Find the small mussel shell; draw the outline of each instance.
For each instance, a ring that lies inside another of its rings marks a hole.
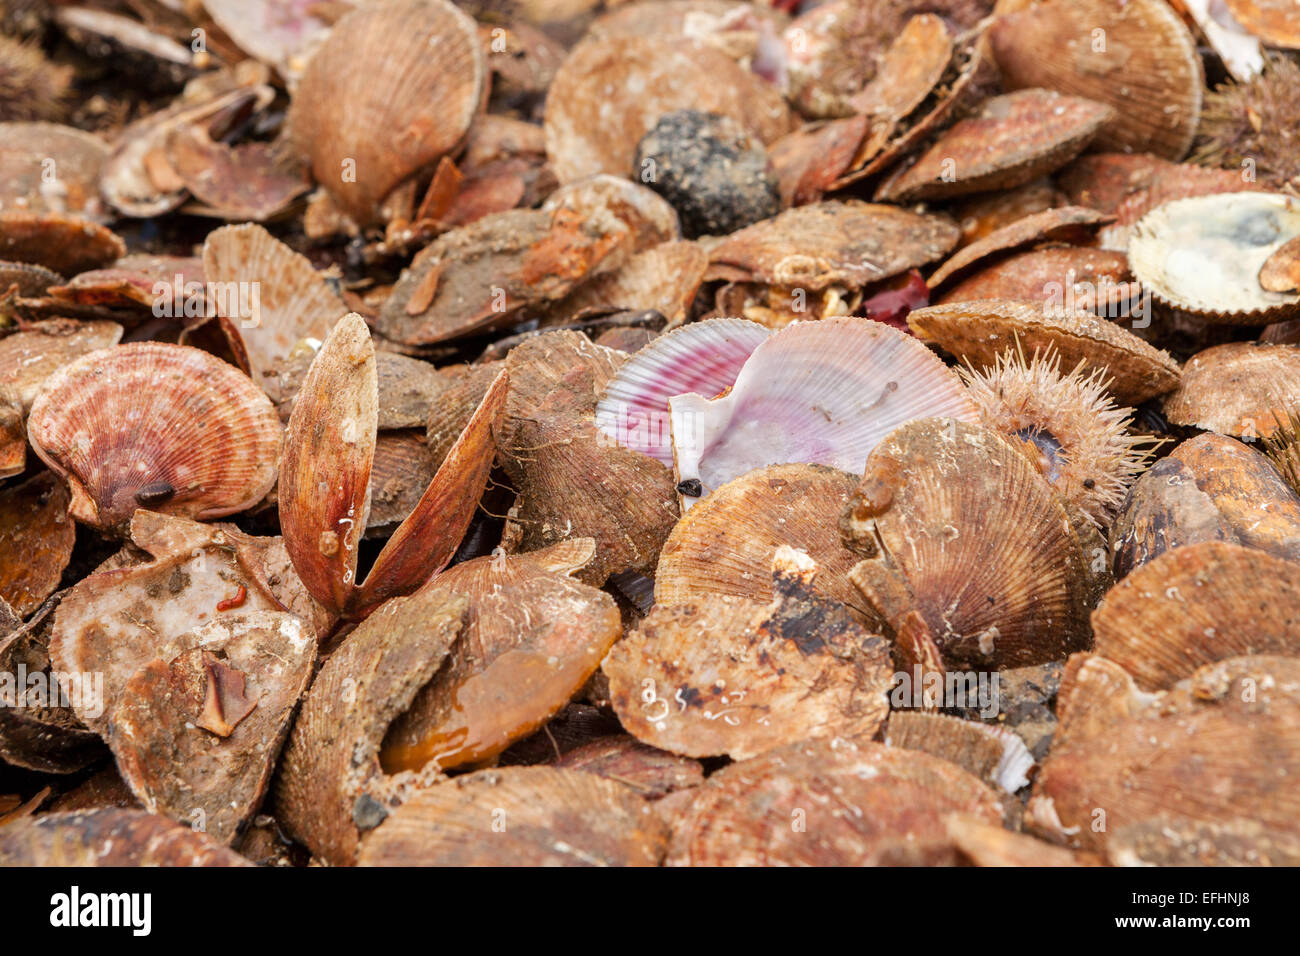
[[[1101,134],[1108,146],[1127,152],[1148,152],[1174,160],[1181,159],[1190,147],[1198,127],[1204,84],[1204,72],[1193,34],[1165,0],[1052,0],[1004,14],[994,21],[988,35],[1006,88],[1044,87],[1106,103],[1115,109],[1114,117]]]
[[[1300,314],[1300,295],[1267,291],[1260,283],[1259,272],[1277,250],[1300,234],[1300,204],[1292,197],[1277,193],[1239,192],[1180,199],[1156,208],[1136,224],[1127,250],[1134,275],[1158,301],[1205,321],[1232,324],[1264,325]]]
[[[108,146],[99,137],[68,126],[41,122],[0,123],[0,210],[77,214],[93,219],[103,218],[104,211],[98,188],[100,170],[108,155]]]
[[[1164,412],[1172,423],[1249,439],[1267,437],[1286,421],[1289,409],[1300,408],[1300,347],[1241,341],[1213,347],[1194,355],[1186,364],[1178,388],[1164,399]]]
[[[186,866],[252,866],[247,860],[205,834],[162,817],[139,810],[117,809],[100,809],[83,812],[46,813],[15,822],[0,829],[0,866],[65,867]]]
[[[384,0],[357,8],[342,18],[310,59],[294,91],[288,117],[289,138],[299,153],[310,161],[314,175],[346,213],[363,226],[374,219],[381,201],[398,184],[454,148],[464,137],[480,107],[487,78],[485,59],[473,19],[446,0]]]
[[[69,275],[103,266],[126,254],[125,243],[106,227],[87,219],[60,213],[41,213],[22,211],[0,212],[0,259],[41,265],[59,274]]]
[[[1072,368],[1082,361],[1089,367],[1104,369],[1109,379],[1109,390],[1119,403],[1132,406],[1178,387],[1180,370],[1176,361],[1166,353],[1156,349],[1117,324],[1089,313],[1039,307],[1006,300],[975,300],[913,310],[907,317],[908,324],[920,337],[938,344],[946,351],[977,366],[993,367],[999,354],[1018,347],[1025,354],[1052,349],[1060,354],[1063,368]]]
[[[1300,814],[1300,789],[1293,785],[1300,768],[1300,659],[1264,656],[1235,657],[1204,666],[1166,692],[1143,693],[1120,665],[1096,655],[1075,655],[1069,661],[1057,704],[1061,723],[1036,782],[1025,819],[1038,831],[1073,846],[1103,851],[1128,826],[1158,817],[1175,827],[1204,824],[1232,825],[1237,821],[1254,821],[1266,835],[1295,842]]]
[[[791,130],[791,114],[778,90],[713,46],[680,37],[647,35],[588,38],[576,46],[561,65],[548,92],[545,117],[547,155],[561,184],[600,172],[624,176],[642,171],[633,169],[636,145],[662,115],[684,108],[728,115],[765,145]]]
[[[610,683],[610,700],[624,727],[645,742],[670,751],[696,757],[726,755],[739,761],[793,741],[836,735],[871,738],[885,718],[892,679],[887,641],[863,628],[845,606],[816,594],[810,587],[817,568],[808,557],[785,546],[778,550],[773,575],[774,602],[768,606],[738,598],[714,596],[690,605],[656,605],[633,633],[615,645],[602,667]]]
[[[1039,89],[1029,89],[992,98],[974,115],[954,125],[911,165],[902,169],[883,184],[876,194],[876,199],[903,202],[921,199],[940,199],[1021,185],[1063,166],[1078,155],[1116,113],[1109,107],[1096,101]]]
[[[1002,810],[995,792],[966,771],[931,754],[897,749],[861,740],[836,738],[793,744],[726,767],[710,776],[675,823],[666,864],[675,866],[872,865],[939,865],[956,863],[957,853],[943,821],[951,813],[966,814],[990,826],[1002,823]]]
[[[1265,455],[1233,439],[1209,432],[1183,442],[1170,454],[1154,463],[1133,485],[1123,510],[1111,527],[1110,542],[1115,574],[1118,578],[1171,549],[1206,541],[1223,541],[1258,549],[1277,557],[1300,562],[1300,497],[1288,486]]]
[[[1226,658],[1254,654],[1300,657],[1300,565],[1254,549],[1216,540],[1172,549],[1137,568],[1109,591],[1092,616],[1095,652],[1123,666],[1144,690],[1167,690],[1200,667]]]
[[[272,404],[243,373],[206,353],[191,347],[158,343],[141,343],[114,347],[85,355],[51,375],[33,405],[27,428],[33,448],[52,469],[69,479],[73,490],[72,514],[79,520],[107,529],[127,523],[137,508],[144,507],[170,514],[207,518],[227,515],[252,506],[268,494],[275,481],[282,429]]]
[[[634,788],[581,771],[543,767],[518,767],[479,771],[418,790],[364,841],[357,863],[366,866],[657,866],[664,854],[667,832],[661,819]]]
[[[842,525],[847,539],[866,551],[875,546],[881,553],[853,569],[851,580],[897,633],[923,625],[945,662],[953,666],[1013,667],[1054,661],[1087,644],[1091,583],[1078,531],[1063,503],[1026,456],[994,432],[953,419],[920,419],[899,427],[872,452],[857,494],[845,509]],[[907,620],[916,611],[922,620]]]

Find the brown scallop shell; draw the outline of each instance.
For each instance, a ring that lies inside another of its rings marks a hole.
[[[664,114],[683,107],[721,114],[732,118],[765,145],[773,142],[792,128],[791,114],[779,92],[715,47],[680,37],[644,35],[586,39],[575,47],[561,65],[548,92],[545,119],[547,152],[552,168],[562,184],[600,172],[620,176],[633,175],[636,144]]]
[[[281,440],[281,427],[272,404],[240,371],[195,348],[159,343],[142,343],[112,347],[85,355],[50,375],[33,405],[27,428],[34,451],[55,471],[69,480],[73,495],[71,512],[78,520],[106,528],[124,525],[140,506],[176,515],[211,518],[244,510],[262,499],[274,484]]]
[[[569,750],[552,763],[555,768],[577,770],[598,775],[630,787],[648,800],[697,786],[704,781],[703,768],[698,761],[663,751],[643,743],[630,735],[620,734],[597,739]]]
[[[989,99],[975,115],[962,120],[943,134],[915,162],[888,179],[876,193],[877,200],[902,201],[945,198],[1022,185],[1064,165],[1077,156],[1115,114],[1111,108],[1091,100],[1031,88]]]
[[[109,152],[108,146],[98,136],[68,126],[41,122],[0,123],[0,210],[75,214],[91,219],[104,219],[104,210],[98,187],[100,170]]]
[[[589,773],[545,767],[518,767],[481,771],[418,790],[364,841],[357,863],[366,866],[657,866],[662,857],[667,837],[666,827],[633,788]]]
[[[435,465],[442,462],[496,378],[505,367],[504,359],[475,365],[440,369],[438,374],[451,383],[447,389],[433,398],[428,410],[426,438],[431,458]]]
[[[1009,300],[1056,308],[1071,307],[1077,311],[1094,312],[1106,317],[1127,315],[1140,301],[1141,287],[1133,280],[1125,253],[1083,246],[1050,246],[1010,254],[962,279],[944,291],[935,305],[993,299]]]
[[[1210,432],[1180,443],[1172,453],[1154,463],[1134,484],[1124,509],[1111,528],[1111,548],[1115,573],[1120,577],[1171,549],[1206,541],[1223,541],[1258,549],[1280,558],[1300,562],[1300,499],[1263,454],[1235,440]]]
[[[989,31],[990,43],[1007,89],[1043,87],[1105,103],[1115,108],[1115,115],[1100,135],[1110,147],[1126,152],[1148,152],[1173,160],[1181,159],[1189,149],[1197,131],[1205,82],[1200,56],[1190,30],[1165,0],[1049,0],[996,18]]]
[[[1300,657],[1300,565],[1254,549],[1219,541],[1207,541],[1172,549],[1137,568],[1109,591],[1092,616],[1095,652],[1123,666],[1143,690],[1166,690],[1204,665],[1228,658],[1253,654]]]
[[[435,402],[453,387],[453,383],[430,363],[418,358],[380,349],[375,352],[378,387],[377,426],[381,434],[387,430],[401,430],[425,426]],[[308,349],[295,349],[286,360],[279,363],[275,373],[281,398],[277,405],[280,418],[287,422],[315,353]],[[448,448],[453,443],[483,397],[492,379],[488,376],[446,439]]]
[[[538,729],[583,687],[622,632],[618,610],[611,596],[568,577],[592,557],[595,542],[578,538],[539,552],[515,555],[497,554],[461,563],[441,574],[431,587],[467,598],[468,610],[463,633],[435,678],[419,692],[412,704],[390,727],[379,756],[386,773],[433,767],[443,770],[465,765],[483,765],[511,744]]]
[[[0,259],[32,263],[46,267],[57,273],[69,275],[103,266],[126,254],[126,247],[122,240],[107,228],[90,220],[59,213],[40,213],[21,211],[0,212]]]
[[[1291,49],[1300,49],[1300,15],[1293,5],[1282,0],[1226,0],[1231,16],[1250,33],[1261,38],[1267,45]]]
[[[783,207],[799,206],[818,201],[849,169],[860,145],[871,127],[869,116],[859,114],[854,116],[807,124],[773,142],[768,149],[768,157],[779,183]]]
[[[113,764],[93,774],[75,787],[61,794],[51,803],[49,810],[53,812],[70,812],[103,809],[140,809],[139,803],[118,773]]]
[[[793,741],[830,736],[873,737],[888,712],[888,691],[892,683],[888,643],[863,628],[844,606],[815,593],[811,587],[817,569],[809,557],[784,546],[777,550],[772,577],[773,602],[768,606],[736,597],[710,596],[690,605],[656,605],[633,633],[615,645],[602,667],[610,682],[610,700],[624,727],[648,744],[692,757],[725,755],[740,761]]]
[[[1180,867],[1237,866],[1300,866],[1300,836],[1271,829],[1254,820],[1236,818],[1224,823],[1206,823],[1194,821],[1171,821],[1162,815],[1119,827],[1107,842],[1106,857],[1111,866],[1163,866]]]
[[[995,724],[917,710],[895,710],[890,716],[884,734],[884,742],[889,746],[926,752],[955,764],[991,786],[1011,795],[1028,784],[1035,762],[1024,742],[1015,732]]]
[[[726,767],[710,776],[675,824],[666,865],[713,866],[831,865],[849,866],[954,864],[957,853],[943,823],[948,814],[964,813],[992,826],[1002,822],[1002,810],[994,792],[974,777],[946,761],[924,753],[894,749],[875,743],[836,738],[794,744]]]
[[[584,220],[598,220],[611,216],[624,224],[630,232],[630,238],[597,265],[597,271],[612,269],[622,264],[631,255],[681,238],[680,223],[676,210],[663,197],[641,184],[616,175],[598,174],[579,179],[561,186],[550,193],[541,209],[551,212],[565,210],[579,215]]]
[[[290,733],[275,786],[274,813],[289,834],[327,862],[345,866],[354,862],[362,834],[378,825],[421,778],[411,774],[386,778],[378,761],[381,743],[390,723],[409,706],[420,689],[434,677],[463,628],[467,602],[463,597],[450,597],[444,592],[428,590],[387,602],[349,634],[324,663],[309,690]],[[426,776],[437,776],[434,768]]]
[[[565,321],[589,309],[621,309],[631,311],[657,310],[672,325],[681,324],[685,319],[707,268],[708,256],[698,244],[686,241],[661,243],[634,256],[616,270],[599,275],[584,283],[547,310],[553,320]]]
[[[118,323],[103,321],[80,322],[56,319],[32,323],[0,340],[0,386],[16,393],[25,411],[29,411],[46,380],[61,367],[88,353],[116,345],[122,337],[123,329]]]
[[[56,613],[50,639],[50,658],[57,671],[103,674],[103,701],[72,701],[80,719],[97,732],[105,730],[132,676],[176,639],[211,622],[261,611],[292,612],[319,636],[332,624],[315,607],[293,569],[281,539],[250,537],[230,526],[213,526],[141,510],[131,524],[132,542],[150,556],[145,562],[114,567],[91,574],[68,591]]]
[[[350,217],[363,226],[374,220],[380,203],[398,184],[451,150],[463,139],[480,107],[487,81],[485,59],[473,20],[447,0],[381,0],[356,9],[342,18],[309,60],[294,91],[287,120],[289,138],[300,155],[308,159],[316,179]]]
[[[956,201],[948,208],[963,232],[958,249],[978,241],[1012,224],[1055,208],[1068,205],[1067,199],[1050,177],[1041,177],[1024,185],[1000,192],[973,196]]]
[[[65,281],[62,276],[44,267],[35,264],[0,260],[0,288],[5,294],[15,290],[20,298],[31,298],[45,295],[48,289]]]
[[[6,478],[23,472],[26,467],[26,437],[22,403],[17,394],[13,389],[0,386],[0,478]]]
[[[411,514],[436,473],[437,467],[429,452],[423,429],[405,428],[378,432],[370,476],[370,508],[366,525],[366,537],[386,537]]]
[[[159,813],[202,830],[223,843],[230,843],[260,805],[298,701],[311,679],[317,649],[314,635],[291,613],[263,612],[221,617],[181,637],[129,677],[106,734],[123,778],[150,813]]]
[[[43,472],[18,485],[11,485],[0,489],[0,595],[21,618],[34,612],[57,587],[71,556],[76,537],[74,524],[68,514],[69,495],[65,485],[48,472]]]
[[[309,191],[311,187],[304,170],[284,160],[272,144],[257,142],[242,143],[234,146],[215,140],[201,127],[189,126],[172,130],[166,142],[166,161],[196,202],[186,210],[234,221],[265,221],[285,211],[293,201]]]
[[[1022,303],[1000,300],[978,300],[913,310],[906,321],[915,333],[976,366],[993,367],[997,356],[1009,348],[1017,348],[1024,354],[1052,349],[1060,354],[1063,367],[1072,368],[1082,361],[1088,367],[1104,369],[1110,380],[1108,388],[1120,404],[1134,405],[1178,387],[1180,367],[1167,353],[1157,350],[1117,324],[1088,313],[1038,308]]]
[[[859,490],[844,510],[843,528],[847,539],[873,557],[854,568],[850,579],[895,632],[926,633],[947,664],[956,667],[1017,667],[1057,660],[1087,644],[1091,581],[1075,521],[1029,459],[995,432],[953,419],[920,419],[899,427],[870,454]]]
[[[1266,291],[1284,293],[1294,293],[1300,291],[1300,236],[1289,240],[1275,251],[1264,264],[1259,273],[1259,283]]]
[[[709,279],[723,275],[781,287],[820,290],[836,284],[856,289],[939,259],[953,248],[960,232],[947,217],[921,214],[893,206],[848,200],[824,202],[795,208],[731,234],[711,250]]]
[[[138,314],[152,313],[154,306],[163,303],[174,308],[171,317],[179,322],[201,316],[204,312],[207,298],[203,288],[204,275],[201,257],[127,255],[105,268],[80,273],[67,282],[48,289],[50,297],[60,302],[132,311]]]
[[[297,347],[322,342],[336,321],[349,311],[345,304],[305,257],[297,253],[256,224],[247,223],[215,229],[206,236],[203,249],[203,276],[209,284],[227,283],[230,290],[225,310],[213,302],[214,313],[234,319],[251,367],[251,378],[277,401],[283,399],[275,370]],[[239,297],[233,290],[252,287],[256,292],[257,315],[241,315]]]
[[[1252,342],[1238,342],[1213,347],[1198,353],[1187,362],[1178,388],[1164,399],[1164,412],[1172,423],[1249,439],[1267,437],[1286,420],[1288,410],[1300,407],[1300,347]]]
[[[655,602],[668,607],[705,602],[715,596],[731,596],[762,604],[773,601],[771,567],[777,550],[785,544],[805,553],[821,568],[813,590],[829,599],[844,603],[865,619],[870,620],[870,611],[846,578],[857,559],[839,540],[838,516],[854,489],[855,477],[820,465],[787,464],[758,469],[719,487],[688,510],[664,543],[655,577]]]
[[[966,816],[952,815],[944,820],[947,831],[959,853],[972,865],[982,867],[1069,867],[1090,865],[1087,857],[1024,834],[978,821]]]
[[[873,79],[849,101],[855,111],[875,117],[901,119],[909,115],[926,100],[944,75],[953,56],[953,41],[942,18],[932,13],[919,13],[908,20],[883,54]]]
[[[252,866],[246,859],[204,834],[161,817],[138,810],[118,809],[99,809],[82,812],[63,812],[43,814],[0,828],[0,866],[60,867],[195,866]]]
[[[1166,692],[1142,693],[1121,666],[1099,656],[1077,655],[1070,660],[1058,700],[1059,727],[1049,755],[1039,773],[1026,817],[1038,831],[1073,846],[1101,850],[1129,825],[1160,818],[1170,825],[1231,825],[1241,820],[1255,821],[1265,833],[1294,841],[1300,813],[1300,790],[1292,784],[1300,766],[1300,659],[1262,656],[1237,657],[1204,666]]]

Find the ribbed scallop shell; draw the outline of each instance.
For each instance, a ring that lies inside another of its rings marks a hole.
[[[1260,270],[1274,253],[1288,241],[1300,235],[1300,204],[1292,197],[1276,193],[1242,192],[1196,197],[1169,202],[1143,217],[1135,226],[1128,248],[1130,265],[1139,281],[1160,301],[1209,322],[1261,325],[1300,315],[1300,295],[1268,292],[1259,283]]]
[[[275,482],[282,430],[275,410],[264,394],[237,369],[196,348],[159,343],[138,343],[93,352],[58,370],[46,382],[29,416],[29,438],[38,455],[55,471],[68,477],[73,490],[72,514],[77,518],[102,528],[125,524],[138,507],[196,518],[210,518],[241,511],[263,498]]]
[[[682,323],[695,297],[708,264],[708,256],[700,246],[690,240],[663,243],[633,256],[618,269],[597,276],[579,287],[547,310],[549,315],[560,322],[571,321],[586,309],[654,310],[662,314],[673,327]]]
[[[669,400],[675,461],[678,480],[699,479],[705,493],[756,468],[787,462],[813,462],[856,474],[878,442],[898,425],[915,418],[945,416],[976,422],[978,410],[955,374],[916,339],[886,325],[859,318],[839,318],[794,324],[772,335],[753,351],[727,395],[713,400],[693,392]]]
[[[1190,149],[1199,121],[1204,82],[1200,56],[1191,32],[1165,0],[1053,0],[999,17],[990,29],[991,45],[1007,88],[1043,87],[1113,105],[1117,113],[1102,134],[1109,147],[1128,152],[1148,152],[1177,161]]]
[[[1233,436],[1253,438],[1267,437],[1286,419],[1289,410],[1300,408],[1300,347],[1252,342],[1238,342],[1209,348],[1192,357],[1185,365],[1183,378],[1177,390],[1165,397],[1164,410],[1171,422]]]
[[[351,217],[363,224],[374,219],[378,205],[397,184],[453,148],[466,133],[479,108],[486,82],[485,61],[474,21],[447,0],[383,0],[358,8],[340,20],[306,66],[293,96],[288,117],[289,137],[300,154],[309,159],[316,178]]]
[[[671,432],[668,421],[669,401],[672,397],[691,392],[713,397],[731,386],[753,350],[771,334],[770,330],[746,319],[724,318],[696,322],[657,338],[624,363],[606,388],[596,408],[596,423],[603,433],[620,444],[654,457],[670,467],[673,463]]]

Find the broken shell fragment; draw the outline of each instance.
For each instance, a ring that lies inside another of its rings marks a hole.
[[[767,606],[739,598],[715,596],[691,605],[657,605],[631,635],[616,644],[602,667],[610,682],[611,702],[624,727],[645,743],[692,757],[726,755],[739,761],[784,744],[815,737],[844,736],[871,738],[888,712],[887,694],[892,682],[887,642],[863,628],[846,608],[813,592],[810,586],[817,570],[811,559],[785,545],[777,550],[773,573],[774,602]]]
[[[973,421],[978,413],[958,378],[914,338],[883,324],[856,318],[834,318],[791,325],[762,342],[749,357],[729,392],[716,400],[694,393],[675,396],[669,401],[677,481],[698,481],[704,494],[754,469],[774,464],[805,462],[855,472],[880,440],[897,425],[918,417],[948,416]],[[683,508],[692,507],[693,499],[684,495]]]
[[[1164,411],[1171,422],[1250,440],[1269,436],[1286,421],[1289,409],[1300,408],[1300,347],[1252,342],[1239,342],[1209,348],[1192,357],[1186,364],[1180,385],[1164,399]]]
[[[1178,387],[1180,367],[1167,353],[1156,349],[1117,324],[1088,313],[1002,300],[977,300],[916,309],[907,316],[908,326],[922,338],[938,343],[946,351],[976,367],[994,368],[999,355],[1012,348],[1027,354],[1055,350],[1064,366],[1073,368],[1083,361],[1088,368],[1104,369],[1109,390],[1117,402],[1132,406]]]
[[[252,866],[243,857],[201,832],[159,816],[138,810],[102,809],[83,812],[61,812],[41,814],[0,828],[0,865],[41,867],[210,866]]]
[[[666,863],[673,866],[872,865],[942,865],[956,862],[956,851],[944,825],[944,817],[960,812],[992,826],[1001,823],[1002,813],[995,791],[956,766],[929,754],[840,737],[790,745],[726,767],[710,776],[675,824]]]
[[[545,767],[520,767],[481,771],[418,790],[365,840],[357,861],[361,866],[658,866],[664,851],[667,833],[660,819],[634,789],[589,773]]]
[[[271,403],[240,371],[196,348],[161,343],[140,343],[114,347],[87,354],[50,375],[32,407],[27,429],[34,450],[52,469],[69,480],[72,490],[71,514],[79,520],[103,528],[121,527],[142,507],[177,515],[211,518],[243,511],[264,497],[274,484],[281,439],[281,426]]]
[[[1202,666],[1227,658],[1255,654],[1300,657],[1300,566],[1255,549],[1220,541],[1208,541],[1173,549],[1138,567],[1109,591],[1092,616],[1094,652],[1123,666],[1143,690],[1167,690]]]
[[[75,541],[75,524],[68,515],[69,494],[65,485],[48,472],[42,472],[19,485],[0,488],[0,595],[21,618],[35,611],[55,590],[70,559]]]

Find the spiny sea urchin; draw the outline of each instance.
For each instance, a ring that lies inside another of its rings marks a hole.
[[[36,45],[0,35],[0,121],[54,120],[62,116],[72,77],[72,68],[51,63]]]
[[[1287,483],[1300,495],[1300,409],[1291,409],[1278,427],[1268,436],[1263,439],[1262,449],[1271,460]]]
[[[1197,144],[1192,160],[1204,165],[1240,169],[1248,160],[1254,162],[1256,180],[1276,186],[1300,182],[1300,100],[1295,93],[1300,87],[1300,65],[1288,55],[1277,53],[1267,56],[1264,69],[1247,83],[1230,81],[1205,96]]]
[[[1107,393],[1104,370],[1083,371],[1083,362],[1067,375],[1060,371],[1060,355],[1035,353],[1028,363],[1020,353],[1009,350],[998,358],[994,368],[977,371],[970,367],[959,369],[987,427],[1023,441],[1034,456],[1042,474],[1063,496],[1073,502],[1097,528],[1104,530],[1123,501],[1128,488],[1149,461],[1148,439],[1128,433],[1132,410],[1116,406]]]

